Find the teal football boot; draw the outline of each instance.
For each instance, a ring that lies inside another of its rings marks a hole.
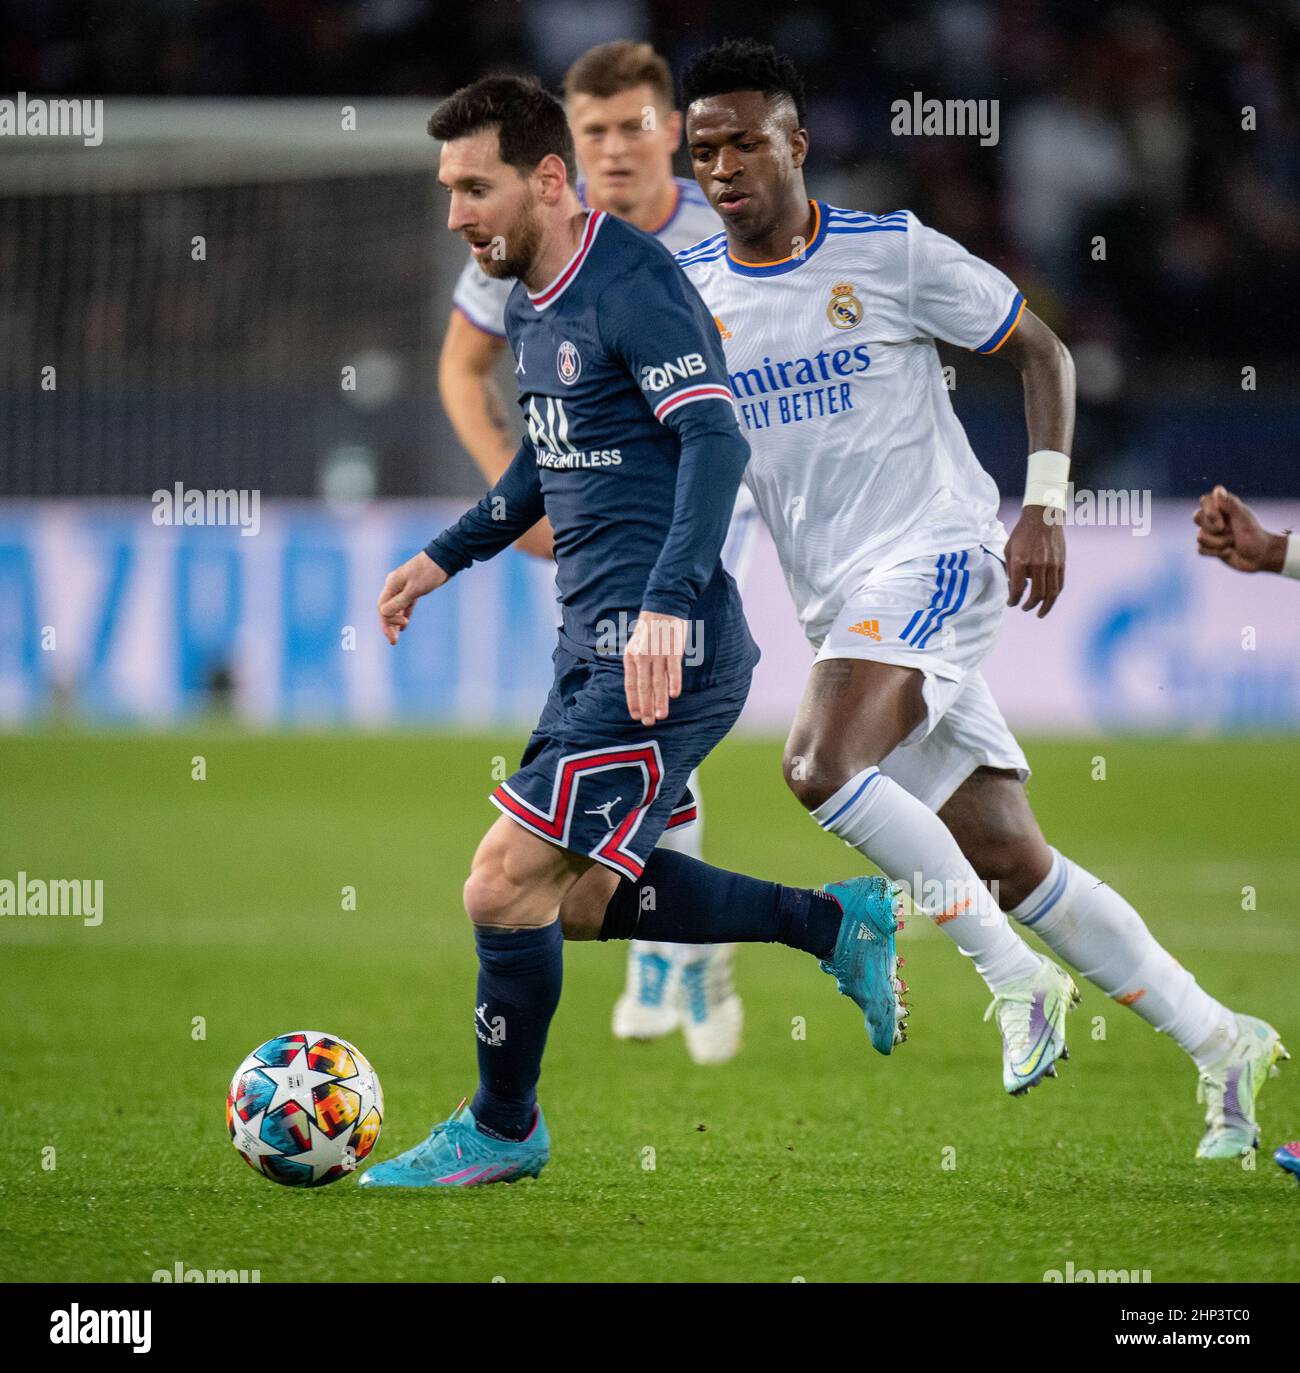
[[[910,1010],[900,997],[908,988],[896,975],[900,962],[896,954],[894,934],[901,927],[895,915],[896,889],[884,877],[861,877],[828,884],[822,889],[837,900],[844,914],[832,958],[819,962],[823,971],[835,977],[838,990],[860,1006],[873,1047],[886,1056],[907,1037],[904,1023]]]
[[[450,1118],[434,1127],[425,1141],[394,1158],[374,1165],[361,1175],[357,1184],[363,1188],[455,1188],[538,1176],[550,1157],[550,1137],[539,1105],[531,1133],[522,1141],[509,1141],[490,1136],[478,1129],[473,1113],[463,1101]]]

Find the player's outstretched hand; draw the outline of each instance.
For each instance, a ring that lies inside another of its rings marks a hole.
[[[1286,536],[1265,531],[1252,510],[1238,496],[1219,485],[1201,496],[1194,522],[1198,527],[1197,550],[1199,555],[1216,557],[1234,569],[1245,572],[1281,572],[1286,554]]]
[[[1022,607],[1026,612],[1038,607],[1039,619],[1049,613],[1063,590],[1065,563],[1065,537],[1059,510],[1050,512],[1040,505],[1027,505],[1008,540],[1005,551],[1006,565],[1009,582],[1008,606],[1019,605],[1028,581],[1031,593]]]
[[[387,575],[378,603],[382,631],[390,644],[396,645],[399,635],[409,624],[415,602],[421,597],[443,585],[448,579],[448,574],[423,551]]]
[[[687,621],[678,617],[642,610],[630,640],[624,652],[625,692],[630,716],[647,727],[668,716],[669,700],[680,696],[682,685],[682,659],[686,641]]]

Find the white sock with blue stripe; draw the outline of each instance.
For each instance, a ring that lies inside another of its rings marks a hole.
[[[938,815],[873,766],[857,774],[811,814],[818,824],[857,850],[909,893],[915,906],[934,921],[972,961],[992,991],[996,992],[1037,972],[1042,961],[1011,926]]]
[[[1053,849],[1052,867],[1041,885],[1010,914],[1101,990],[1177,1041],[1202,1068],[1217,1059],[1236,1039],[1236,1022],[1232,1012],[1201,989],[1193,976],[1156,941],[1135,909],[1109,886]]]

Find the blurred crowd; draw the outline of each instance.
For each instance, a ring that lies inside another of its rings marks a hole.
[[[1077,454],[1089,472],[1164,490],[1195,490],[1234,472],[1247,491],[1292,493],[1300,388],[1295,383],[1296,250],[1300,243],[1300,10],[1296,0],[1164,0],[921,0],[876,7],[839,0],[413,0],[0,0],[0,87],[36,94],[216,96],[441,96],[488,70],[534,71],[555,88],[575,55],[616,36],[651,40],[678,71],[695,52],[724,36],[762,37],[796,57],[809,82],[810,184],[826,200],[876,212],[907,207],[1006,270],[1076,355],[1081,403]],[[984,147],[978,137],[900,136],[891,131],[893,103],[919,92],[929,100],[998,100],[998,142]],[[984,367],[963,371],[956,403],[980,451],[1017,453],[1021,440],[1006,402],[1013,379]],[[347,326],[351,334],[383,334],[391,292],[342,292],[304,324],[284,305],[289,335]],[[96,253],[84,294],[67,287],[69,318],[47,330],[84,329],[111,277]],[[412,375],[430,375],[429,341],[404,348],[388,337]],[[407,226],[411,263],[430,241],[414,210]],[[315,273],[322,241],[315,232],[285,235],[285,243],[311,243]],[[262,352],[249,348],[246,371],[267,372]],[[129,232],[114,239],[117,252],[142,250]],[[357,253],[370,261],[373,236],[357,232]],[[286,215],[308,192],[284,186]],[[49,313],[43,287],[29,304],[41,317]],[[311,453],[317,438],[304,421],[300,446]],[[264,275],[280,279],[268,239]],[[220,358],[203,356],[203,372],[220,375]],[[981,410],[987,387],[1007,393]],[[433,481],[472,478],[469,467]],[[53,466],[33,447],[32,464]],[[12,312],[14,330],[32,313]]]
[[[1088,383],[1101,391],[1118,383],[1106,353],[1215,356],[1245,333],[1261,345],[1256,367],[1294,351],[1288,305],[1300,223],[1300,19],[1294,3],[1133,3],[1120,0],[925,0],[872,8],[830,0],[479,0],[471,5],[433,0],[89,0],[0,0],[0,85],[28,91],[207,95],[444,94],[487,70],[534,70],[553,83],[586,46],[615,37],[649,38],[678,70],[693,52],[722,36],[747,34],[768,39],[798,58],[809,80],[813,165],[841,199],[873,211],[907,205],[1018,276],[1042,315],[1097,350]],[[939,99],[998,99],[1001,140],[985,148],[974,138],[897,137],[890,133],[890,104],[915,90]]]

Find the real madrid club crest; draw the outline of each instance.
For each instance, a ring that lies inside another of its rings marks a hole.
[[[578,379],[581,372],[581,356],[576,346],[570,340],[565,340],[560,345],[557,352],[556,368],[560,380],[567,385],[573,385]]]
[[[845,281],[832,286],[830,300],[827,307],[827,315],[830,323],[836,328],[842,330],[851,329],[860,323],[863,317],[863,307],[854,293],[854,286]]]

